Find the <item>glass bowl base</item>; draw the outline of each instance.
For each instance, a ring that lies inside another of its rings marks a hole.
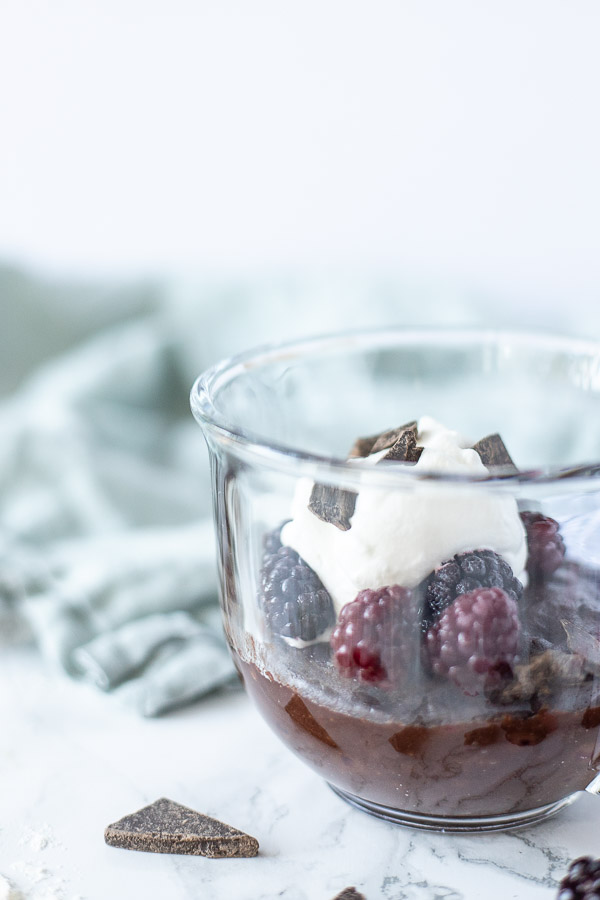
[[[552,804],[525,811],[499,815],[467,817],[463,816],[435,816],[403,811],[369,801],[344,791],[329,783],[330,788],[341,798],[356,808],[376,817],[396,824],[413,828],[444,833],[479,833],[509,830],[534,825],[552,816],[569,805],[577,798],[578,794],[574,793]]]

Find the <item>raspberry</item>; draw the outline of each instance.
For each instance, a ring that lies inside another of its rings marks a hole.
[[[356,677],[365,682],[396,682],[402,673],[407,655],[408,627],[405,615],[411,592],[397,584],[376,590],[361,590],[355,599],[343,607],[339,615],[338,622],[331,637],[331,646],[334,652],[334,661],[341,674],[347,677]]]
[[[499,587],[518,604],[523,594],[523,587],[520,581],[515,577],[511,568],[502,557],[490,550],[475,550],[455,555],[452,560],[445,562],[428,577],[425,583],[425,599],[422,628],[425,633],[444,611],[459,596],[482,587]]]
[[[483,587],[458,596],[427,631],[425,638],[425,654],[433,673],[447,677],[468,693],[475,694],[508,665],[512,665],[516,657],[519,633],[519,624],[516,600],[499,587],[487,588]]]
[[[293,548],[281,545],[279,528],[265,537],[259,602],[273,634],[306,641],[311,641],[335,623],[335,613],[331,597],[316,574]]]
[[[525,511],[520,514],[527,533],[528,548],[529,552],[527,566],[528,572],[533,581],[550,575],[560,566],[565,555],[565,545],[562,537],[559,532],[559,525],[554,519],[535,512]]]
[[[557,900],[600,900],[600,859],[592,859],[589,855],[577,859],[570,864],[567,874],[560,883]]]

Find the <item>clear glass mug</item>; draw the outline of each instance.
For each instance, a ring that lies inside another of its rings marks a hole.
[[[539,821],[570,803],[581,789],[595,790],[599,767],[600,681],[600,346],[588,342],[510,333],[395,330],[328,337],[249,352],[211,368],[193,386],[191,403],[209,446],[225,632],[236,664],[250,697],[281,740],[349,802],[382,818],[416,827],[462,831],[496,830]],[[479,439],[499,432],[519,471],[503,455],[503,445]],[[437,431],[429,416],[466,438]],[[407,426],[374,445],[375,436],[401,425]]]

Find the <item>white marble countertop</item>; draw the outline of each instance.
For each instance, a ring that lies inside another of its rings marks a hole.
[[[599,855],[600,799],[586,794],[552,820],[528,829],[472,837],[431,834],[383,823],[349,807],[277,741],[241,692],[224,694],[159,720],[141,720],[120,708],[115,700],[51,672],[32,650],[0,648],[0,871],[27,900],[273,900],[330,900],[345,886],[354,885],[370,900],[515,900],[555,900],[557,883],[571,858],[583,854]],[[257,836],[261,852],[255,859],[223,860],[138,853],[107,847],[103,840],[104,826],[164,795]]]

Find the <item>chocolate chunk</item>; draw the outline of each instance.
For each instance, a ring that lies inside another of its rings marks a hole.
[[[419,459],[423,448],[416,448],[417,432],[417,422],[413,421],[394,429],[373,436],[357,438],[349,452],[348,459],[365,458],[370,455],[385,449],[389,451],[383,458],[387,460],[415,462]],[[343,531],[349,531],[358,493],[333,486],[315,483],[312,489],[308,507],[311,512],[324,522],[331,524]]]
[[[105,842],[114,847],[140,851],[204,856],[210,858],[253,857],[257,855],[259,845],[255,838],[219,821],[165,798],[162,798],[106,827]]]
[[[509,742],[518,746],[532,746],[541,743],[547,736],[558,728],[558,719],[546,709],[542,709],[534,715],[525,717],[506,715],[502,719],[501,726],[506,738]]]
[[[285,710],[293,721],[302,729],[318,740],[330,747],[335,749],[339,749],[337,744],[324,728],[320,725],[301,698],[295,693],[285,706]]]
[[[334,525],[342,531],[348,531],[351,526],[351,518],[354,513],[357,494],[352,491],[347,491],[336,486],[324,485],[316,482],[313,486],[308,507],[311,512],[324,522]]]
[[[397,752],[413,757],[418,756],[424,747],[428,737],[428,731],[425,727],[419,726],[406,726],[389,738],[389,742]]]
[[[412,421],[401,426],[382,433],[376,437],[375,442],[371,448],[370,454],[376,453],[382,450],[392,448],[402,436],[405,432],[410,431],[417,437],[417,421]]]
[[[398,461],[416,463],[420,458],[423,448],[417,446],[417,431],[415,425],[414,429],[407,429],[402,432],[396,441],[381,460]]]
[[[499,434],[492,434],[483,438],[474,445],[472,449],[476,450],[485,466],[492,471],[501,469],[503,474],[516,474],[518,470],[511,457]]]
[[[365,896],[361,893],[357,891],[355,887],[352,886],[345,889],[334,897],[333,900],[366,900]]]
[[[486,747],[498,742],[502,736],[502,731],[499,725],[493,723],[464,733],[464,742],[465,746],[473,746]]]
[[[378,435],[357,439],[350,451],[349,458],[365,457],[384,450],[388,451],[383,458],[387,460],[410,462],[417,462],[423,449],[417,446],[417,440],[418,434],[416,421],[412,421],[401,426],[384,432]]]

